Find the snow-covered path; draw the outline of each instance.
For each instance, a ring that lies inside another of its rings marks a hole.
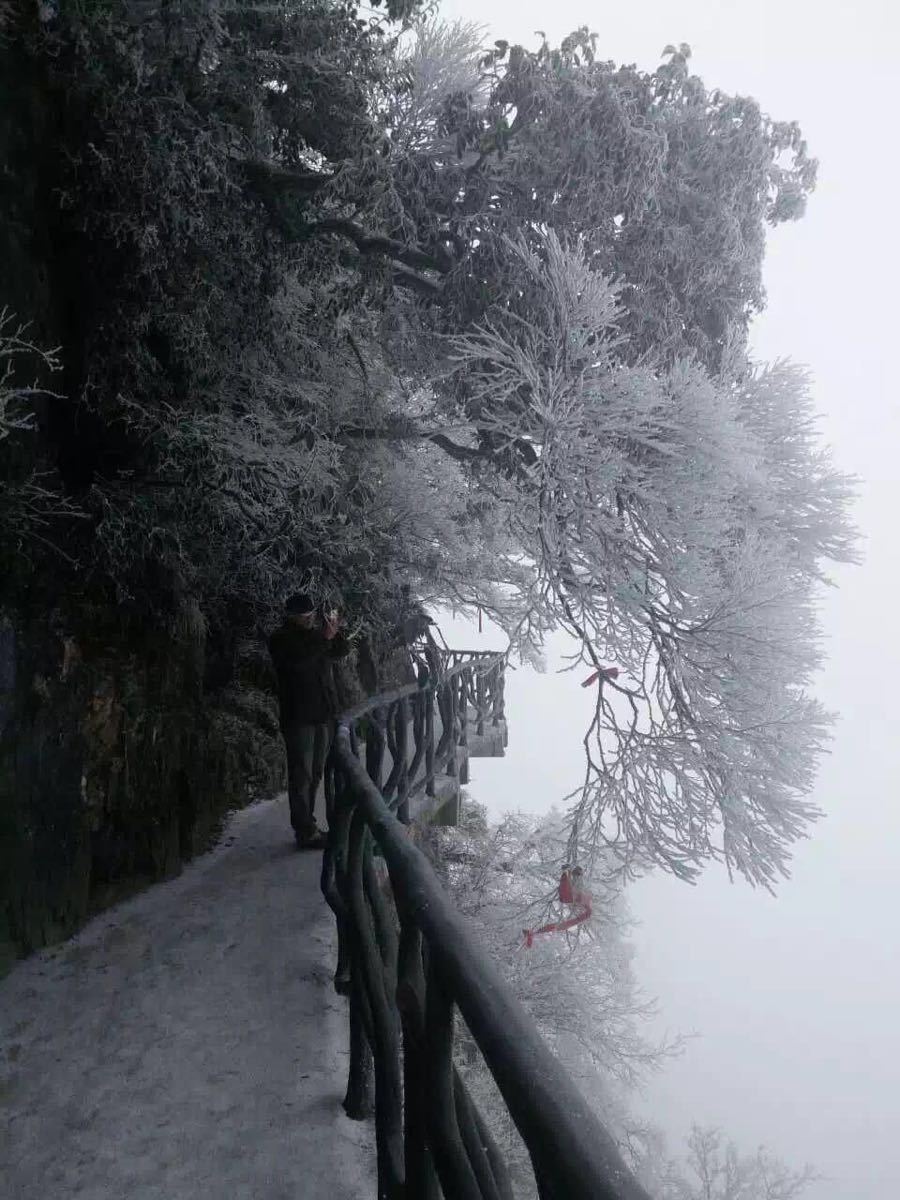
[[[220,847],[187,867],[183,874],[98,917],[77,938],[19,964],[0,985],[0,1190],[5,1200],[312,1200],[362,1200],[375,1194],[373,1129],[347,1120],[340,1107],[346,1075],[346,1002],[332,990],[334,924],[318,890],[319,855],[294,851],[285,799],[255,805],[233,816]]]

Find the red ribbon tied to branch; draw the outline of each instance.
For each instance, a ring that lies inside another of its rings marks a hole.
[[[619,675],[619,669],[614,666],[610,667],[603,667],[599,668],[583,681],[581,687],[586,688],[599,679],[616,680]]]
[[[571,869],[567,867],[562,870],[558,888],[558,898],[561,904],[576,910],[573,914],[559,921],[548,923],[535,929],[527,929],[523,931],[525,948],[532,948],[535,936],[546,933],[567,931],[589,920],[592,914],[592,899],[590,893],[581,888],[581,868]]]

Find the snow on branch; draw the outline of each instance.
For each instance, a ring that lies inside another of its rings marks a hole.
[[[40,402],[61,397],[47,388],[43,381],[62,369],[57,350],[43,348],[29,337],[29,325],[19,322],[5,306],[0,311],[0,450],[6,450],[8,455],[3,461],[3,485],[0,489],[0,537],[5,546],[11,547],[18,556],[29,559],[38,544],[58,556],[69,558],[54,530],[55,523],[85,516],[60,491],[55,476],[40,459],[36,440],[26,448],[21,442],[24,434],[30,444],[37,429],[37,407]]]
[[[709,859],[718,859],[753,883],[771,888],[787,872],[791,848],[818,813],[809,796],[831,719],[807,690],[820,661],[815,589],[826,561],[855,561],[855,535],[847,513],[853,483],[834,469],[816,436],[805,374],[786,364],[748,373],[740,385],[709,376],[694,363],[619,365],[620,309],[617,286],[591,267],[581,244],[564,245],[551,230],[535,230],[505,244],[513,301],[495,304],[476,329],[452,341],[457,399],[509,484],[505,519],[511,537],[534,568],[520,625],[509,632],[521,643],[522,631],[561,626],[577,640],[577,662],[617,665],[619,679],[600,678],[593,721],[584,738],[585,768],[582,786],[570,799],[571,839],[612,848],[633,865],[654,861],[690,881]]]

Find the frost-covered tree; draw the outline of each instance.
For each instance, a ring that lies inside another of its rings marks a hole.
[[[503,240],[549,224],[562,236],[584,236],[596,267],[623,280],[628,354],[674,355],[688,350],[715,370],[745,338],[748,319],[765,305],[761,275],[765,227],[800,217],[817,172],[797,123],[771,120],[754,100],[708,89],[690,69],[690,47],[666,47],[661,65],[652,73],[598,59],[597,38],[582,27],[555,48],[545,41],[534,51],[501,40],[481,57],[471,29],[425,23],[417,30],[413,50],[402,53],[397,100],[389,105],[378,175],[379,210],[351,197],[353,220],[318,227],[346,238],[366,255],[378,253],[399,266],[395,281],[439,304],[457,325],[477,318],[503,281]]]
[[[658,1162],[656,1170],[657,1194],[661,1200],[793,1200],[805,1193],[809,1185],[821,1177],[809,1164],[801,1169],[792,1168],[762,1146],[753,1154],[743,1154],[732,1141],[726,1140],[720,1129],[695,1125],[687,1141],[687,1153],[682,1163],[667,1161]]]
[[[787,364],[756,370],[742,357],[747,320],[763,304],[760,270],[765,225],[798,216],[816,173],[797,126],[768,120],[754,102],[710,91],[690,71],[687,47],[669,48],[654,73],[602,62],[587,31],[533,52],[501,42],[485,54],[475,28],[419,20],[409,3],[369,20],[350,1],[286,0],[264,5],[184,0],[158,8],[133,0],[120,6],[65,6],[31,44],[65,121],[54,189],[76,323],[67,360],[67,401],[49,405],[40,430],[66,495],[90,515],[81,538],[67,540],[73,582],[134,611],[174,609],[187,594],[219,625],[255,628],[288,589],[342,594],[359,622],[377,624],[394,575],[404,575],[425,597],[487,608],[525,653],[560,626],[576,638],[579,658],[621,670],[599,686],[584,783],[572,811],[572,837],[693,876],[711,856],[766,886],[786,870],[789,848],[815,814],[807,798],[828,718],[805,692],[818,661],[814,587],[829,560],[853,557],[846,484],[819,449],[805,379]]]
[[[827,560],[854,560],[854,536],[846,515],[850,486],[818,444],[805,375],[786,364],[716,379],[692,362],[621,364],[621,290],[593,267],[581,242],[567,247],[551,231],[505,243],[516,301],[495,303],[473,330],[454,339],[448,411],[467,427],[466,451],[476,477],[492,480],[512,543],[533,567],[512,636],[535,638],[546,628],[564,628],[576,639],[578,663],[616,665],[621,675],[598,682],[595,717],[585,741],[587,771],[572,812],[574,846],[584,837],[691,878],[708,858],[719,858],[752,882],[770,886],[786,871],[790,848],[816,813],[807,797],[829,719],[806,690],[820,661],[814,596]]]
[[[390,576],[422,562],[434,574],[461,543],[464,490],[447,481],[459,504],[434,506],[430,465],[408,477],[396,453],[377,453],[351,436],[357,410],[377,421],[399,390],[386,358],[399,317],[388,309],[383,280],[344,261],[344,247],[332,237],[299,238],[291,199],[321,195],[320,212],[333,212],[341,194],[366,191],[367,163],[378,158],[378,120],[394,71],[390,20],[363,21],[352,5],[313,0],[257,5],[187,0],[170,5],[83,6],[50,13],[41,39],[25,44],[47,70],[51,99],[63,98],[66,114],[57,188],[78,322],[66,354],[68,398],[47,408],[34,430],[55,456],[61,487],[88,513],[83,539],[66,539],[78,585],[115,598],[124,611],[164,613],[192,594],[216,623],[254,628],[288,590],[304,585],[321,594],[355,592],[354,617],[374,621]],[[407,17],[415,6],[390,4],[387,16]],[[340,181],[322,167],[331,160],[345,166]],[[445,548],[429,557],[422,546]]]
[[[743,338],[748,318],[765,304],[761,278],[765,226],[798,217],[815,182],[816,168],[797,124],[770,120],[754,100],[708,89],[690,69],[690,46],[667,46],[660,67],[648,73],[597,58],[597,37],[583,27],[554,48],[546,42],[533,52],[499,43],[491,67],[497,78],[488,106],[459,125],[462,144],[479,154],[471,189],[483,185],[484,228],[510,233],[531,223],[547,223],[561,233],[583,233],[600,269],[623,279],[630,353],[678,353],[689,347],[707,366],[717,367],[735,338]]]
[[[474,22],[442,20],[433,15],[416,21],[401,43],[397,53],[398,83],[389,96],[385,121],[389,134],[393,153],[397,156],[419,154],[435,157],[454,152],[455,146],[446,126],[446,107],[460,96],[484,99],[485,83],[482,60],[485,30]]]

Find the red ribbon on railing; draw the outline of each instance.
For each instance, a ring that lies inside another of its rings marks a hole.
[[[599,668],[583,681],[581,687],[586,688],[596,681],[601,678],[611,680],[617,679],[619,675],[619,669],[614,666],[610,667],[603,667]]]
[[[558,900],[567,907],[574,907],[578,910],[571,915],[558,921],[549,923],[537,928],[523,930],[525,948],[531,948],[537,935],[554,932],[564,932],[589,920],[592,914],[592,895],[580,887],[581,870],[577,867],[573,869],[566,867],[562,872],[558,887]]]

